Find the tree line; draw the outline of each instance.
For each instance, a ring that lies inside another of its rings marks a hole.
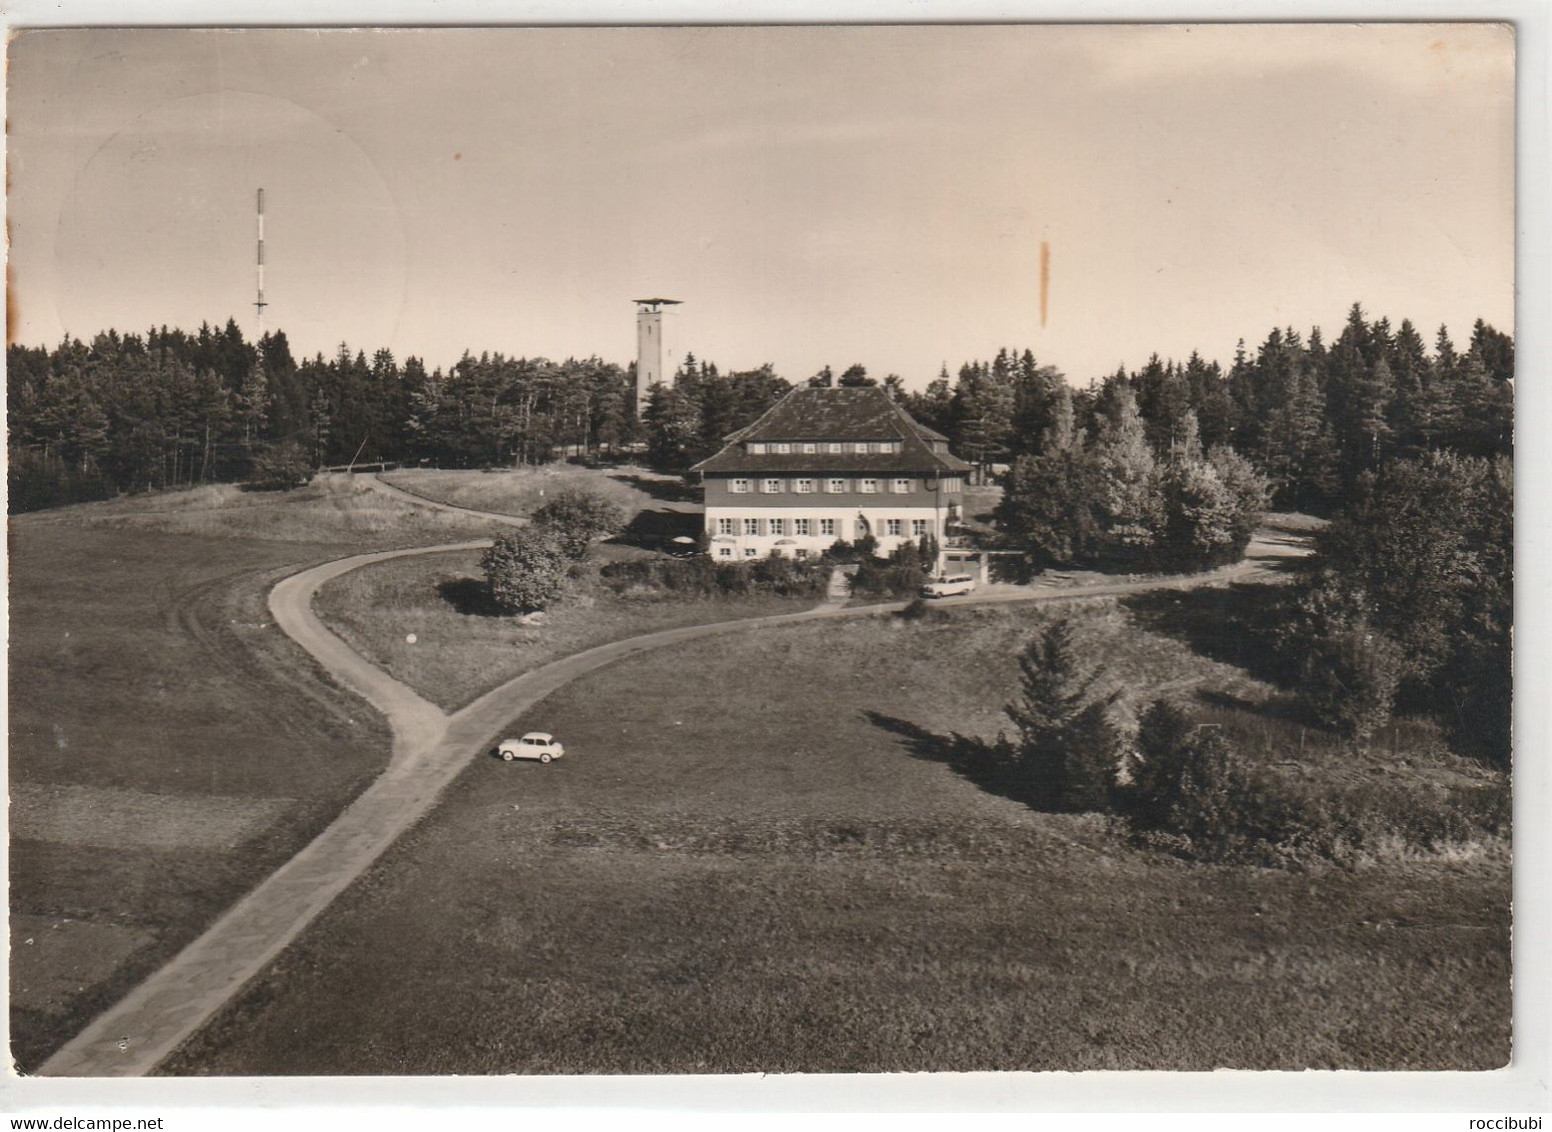
[[[141,335],[104,331],[87,344],[71,338],[50,349],[13,345],[7,350],[10,510],[21,511],[139,491],[245,479],[278,451],[312,467],[395,461],[466,467],[549,461],[558,451],[595,452],[628,443],[635,438],[634,379],[628,369],[595,357],[561,361],[467,353],[445,373],[411,356],[401,363],[385,348],[368,355],[342,343],[332,358],[294,359],[284,331],[271,332],[250,343],[232,319],[221,330],[203,324],[196,333],[158,328]]]
[[[545,462],[564,452],[597,453],[643,441],[651,464],[680,471],[715,451],[729,433],[749,423],[794,386],[769,365],[731,373],[688,355],[671,380],[655,388],[638,421],[632,368],[595,357],[561,360],[467,353],[449,369],[428,370],[421,359],[340,347],[331,357],[294,358],[283,330],[249,343],[234,320],[219,328],[98,334],[89,344],[70,337],[53,348],[12,345],[7,349],[11,509],[24,510],[110,495],[246,478],[265,451],[283,447],[314,467],[389,460],[462,467]],[[877,382],[859,362],[837,373],[827,364],[808,384],[884,385],[917,420],[947,436],[955,452],[986,470],[1044,454],[1070,436],[1092,446],[1118,418],[1129,391],[1150,450],[1163,454],[1188,444],[1191,429],[1204,452],[1231,448],[1268,478],[1274,505],[1328,511],[1358,480],[1390,459],[1442,448],[1484,458],[1509,453],[1512,418],[1513,339],[1478,320],[1463,353],[1441,327],[1430,351],[1410,321],[1369,320],[1356,303],[1340,335],[1328,347],[1318,330],[1273,329],[1253,354],[1241,346],[1228,370],[1193,353],[1184,363],[1153,358],[1137,371],[1120,370],[1085,389],[1073,389],[1057,368],[1038,362],[1030,350],[1001,349],[993,359],[966,361],[951,378],[947,364],[923,391],[908,391],[894,373]]]

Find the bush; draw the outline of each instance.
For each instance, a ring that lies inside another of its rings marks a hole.
[[[1349,785],[1339,780],[1286,778],[1257,769],[1238,751],[1228,732],[1213,725],[1199,725],[1189,712],[1174,704],[1156,702],[1144,713],[1139,726],[1136,760],[1120,797],[1124,814],[1138,834],[1186,855],[1209,860],[1249,860],[1270,864],[1323,860],[1345,865],[1402,852],[1437,852],[1506,836],[1510,822],[1509,792],[1505,779],[1448,787],[1385,776]]]
[[[690,597],[705,598],[760,593],[786,597],[823,595],[828,589],[830,568],[827,564],[784,558],[768,558],[749,563],[717,563],[704,556],[682,558],[664,558],[611,563],[601,568],[600,579],[615,593],[636,589],[657,590]]]
[[[504,611],[515,613],[546,609],[564,590],[570,558],[559,536],[548,526],[535,525],[520,529],[500,538],[485,553],[481,562],[491,599]]]
[[[565,489],[533,513],[533,523],[552,529],[566,554],[573,559],[582,559],[593,539],[618,531],[623,521],[623,510],[615,503],[591,492],[575,489]]]
[[[253,490],[264,491],[285,491],[308,485],[314,472],[302,446],[293,440],[265,447],[255,455],[252,463],[251,476],[248,486]]]
[[[1303,688],[1305,702],[1315,716],[1343,737],[1364,745],[1390,718],[1405,662],[1399,647],[1382,634],[1361,624],[1335,630],[1313,640]]]
[[[852,594],[858,596],[891,597],[915,596],[927,580],[931,567],[931,560],[923,561],[921,549],[916,543],[902,543],[887,560],[874,557],[863,557],[849,581]]]

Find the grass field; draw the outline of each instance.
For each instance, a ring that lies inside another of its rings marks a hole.
[[[476,760],[437,807],[165,1068],[172,1073],[453,1073],[1295,1068],[1481,1069],[1504,1065],[1509,1053],[1509,875],[1503,855],[1376,860],[1360,868],[1262,869],[1193,864],[1135,847],[1102,817],[1043,814],[981,789],[953,769],[951,752],[995,736],[1016,681],[1010,656],[1044,614],[1006,606],[905,622],[897,618],[815,623],[692,642],[610,666],[562,690],[509,728],[558,723],[569,757],[547,767]],[[1115,679],[1139,695],[1163,686],[1222,694],[1225,716],[1253,726],[1269,690],[1238,668],[1206,659],[1175,638],[1133,629],[1104,611],[1100,647]]]
[[[470,509],[525,517],[563,490],[584,490],[601,495],[622,507],[628,516],[656,504],[657,495],[674,489],[681,481],[632,466],[596,470],[558,463],[541,467],[479,471],[408,469],[384,473],[383,480],[397,487],[432,500]]]
[[[389,735],[376,713],[321,679],[310,658],[271,624],[266,602],[269,586],[293,567],[362,549],[476,537],[490,527],[384,498],[360,478],[330,477],[288,494],[245,493],[223,486],[58,509],[10,519],[9,784],[13,804],[10,860],[12,1052],[23,1072],[33,1067],[86,1021],[170,957],[231,902],[307,842],[387,761]]]
[[[82,524],[132,535],[151,532],[225,538],[255,538],[270,542],[317,543],[342,553],[355,549],[370,549],[460,541],[503,532],[506,528],[487,520],[432,510],[388,495],[374,488],[370,475],[320,475],[307,487],[284,493],[248,492],[234,484],[211,485],[183,491],[126,497],[110,501],[34,513],[19,521],[32,525]]]
[[[315,601],[315,610],[328,626],[362,655],[446,710],[456,709],[503,682],[548,661],[615,640],[672,627],[811,609],[817,599],[762,596],[699,600],[681,599],[668,595],[616,595],[598,583],[594,571],[572,581],[570,591],[546,613],[541,624],[527,624],[491,609],[484,594],[479,551],[390,560],[353,571],[325,585]],[[617,548],[597,547],[594,556],[607,556]]]

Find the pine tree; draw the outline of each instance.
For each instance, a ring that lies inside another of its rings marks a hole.
[[[1036,633],[1017,659],[1021,675],[1020,698],[1005,709],[1020,734],[1013,769],[1021,795],[1028,801],[1074,810],[1108,809],[1121,757],[1121,736],[1109,716],[1120,692],[1102,687],[1099,670],[1077,639],[1076,622],[1070,617],[1060,617]]]

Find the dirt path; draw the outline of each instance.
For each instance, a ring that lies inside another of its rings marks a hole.
[[[480,549],[491,540],[356,555],[316,566],[284,579],[272,590],[269,604],[277,624],[316,659],[326,673],[363,697],[388,718],[394,735],[391,761],[383,773],[314,840],[224,914],[212,927],[54,1054],[38,1071],[44,1076],[137,1076],[149,1073],[279,953],[409,826],[429,810],[447,784],[481,751],[491,746],[498,728],[576,678],[630,655],[697,638],[820,619],[889,615],[901,609],[903,602],[844,608],[832,597],[809,611],[669,629],[610,643],[546,664],[505,683],[449,715],[361,657],[325,627],[311,609],[312,597],[324,583],[352,570],[395,557]],[[1027,587],[994,587],[970,596],[945,600],[944,605],[1058,601],[1250,580],[1267,574],[1269,561],[1298,551],[1266,542],[1244,562],[1202,575],[1033,590]]]

